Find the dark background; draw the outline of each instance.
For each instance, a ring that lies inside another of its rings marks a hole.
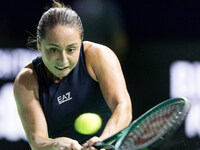
[[[127,49],[123,55],[118,55],[121,62],[128,89],[133,102],[133,113],[134,119],[158,103],[170,97],[169,88],[169,67],[171,63],[177,60],[183,60],[194,61],[199,60],[200,54],[200,2],[192,0],[188,1],[181,0],[167,1],[125,1],[115,0],[116,3],[120,11],[123,22],[122,26],[126,37]],[[50,0],[9,0],[0,2],[0,48],[26,48],[27,39],[31,33],[35,36],[38,21],[45,9],[45,6],[50,6],[51,2]],[[191,139],[185,137],[184,130],[184,124],[181,127],[168,143],[166,141],[162,149],[186,149],[193,150],[200,148],[198,137]],[[11,143],[5,140],[0,140],[0,147],[6,147],[7,150],[14,149],[20,149],[24,150],[28,149],[28,144],[21,141],[15,143]],[[68,0],[68,2],[72,7],[77,0]],[[112,49],[112,44],[108,43],[108,44]],[[108,0],[102,0],[103,3]],[[86,39],[91,41],[94,39]]]

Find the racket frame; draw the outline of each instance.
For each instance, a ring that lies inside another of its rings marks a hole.
[[[130,125],[125,128],[112,136],[102,141],[98,142],[93,146],[98,149],[102,148],[109,149],[118,150],[125,138],[130,132],[131,131],[135,130],[140,123],[148,117],[149,117],[149,115],[163,108],[165,108],[165,106],[170,106],[168,105],[175,104],[184,103],[184,107],[182,112],[180,122],[175,125],[177,126],[171,127],[175,130],[182,122],[185,118],[188,112],[190,107],[190,103],[188,99],[184,97],[181,97],[177,98],[172,98],[162,102],[158,104],[152,108],[142,115],[137,119],[133,121]],[[114,143],[116,144],[112,145],[110,145]]]

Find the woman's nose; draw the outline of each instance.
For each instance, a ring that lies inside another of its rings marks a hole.
[[[61,51],[59,58],[60,63],[66,64],[68,61],[68,55],[64,49],[63,51]]]

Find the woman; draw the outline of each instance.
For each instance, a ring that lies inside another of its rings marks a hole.
[[[83,41],[83,29],[81,21],[79,17],[72,9],[68,8],[64,5],[54,1],[54,6],[45,12],[40,19],[37,29],[37,45],[38,49],[41,53],[41,57],[35,59],[23,68],[15,79],[14,88],[14,93],[19,114],[30,145],[33,150],[49,150],[53,149],[64,150],[95,149],[91,146],[96,142],[102,140],[114,134],[128,125],[132,118],[131,100],[127,91],[121,68],[118,60],[114,53],[108,47],[88,41]],[[99,114],[103,121],[102,127],[96,134],[87,136],[80,134],[74,130],[74,121],[79,115],[86,112],[90,112]]]

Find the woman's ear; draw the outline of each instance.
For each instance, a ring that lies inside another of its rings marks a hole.
[[[41,50],[41,44],[39,38],[37,36],[37,48],[40,52]]]

